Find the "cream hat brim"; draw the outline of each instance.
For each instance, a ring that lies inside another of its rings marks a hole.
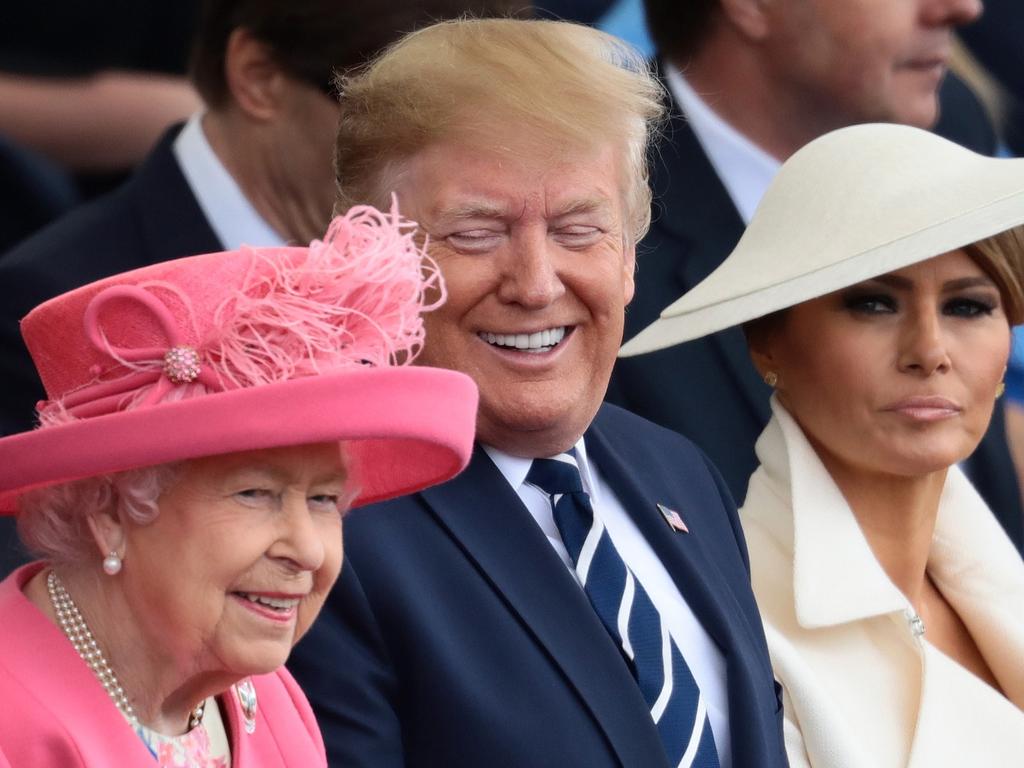
[[[768,189],[736,248],[714,272],[662,312],[661,317],[621,347],[620,356],[628,357],[698,338],[965,246],[1024,223],[1024,159],[999,159],[982,156],[926,131],[894,124],[866,124],[833,131],[806,145],[785,163]]]

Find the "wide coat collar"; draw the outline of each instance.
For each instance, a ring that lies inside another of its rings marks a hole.
[[[828,680],[853,676],[869,654],[863,646],[867,626],[890,642],[903,641],[915,649],[920,666],[906,667],[895,654],[871,662],[886,665],[888,682],[905,690],[920,689],[906,765],[910,768],[971,764],[1016,765],[1024,748],[1024,614],[1024,563],[976,491],[957,467],[948,469],[928,561],[928,571],[967,627],[1007,698],[998,694],[930,643],[927,633],[916,639],[908,622],[913,608],[878,563],[848,504],[795,421],[773,397],[774,416],[756,446],[762,465],[753,476],[742,516],[754,547],[769,546],[792,560],[792,591],[797,629],[792,637],[778,634],[771,610],[781,610],[779,621],[785,626],[785,608],[769,608],[767,619],[771,649],[782,682],[803,699],[796,706],[811,757],[829,755],[835,765],[868,766],[857,738],[880,716],[876,710],[866,710],[847,700],[836,702]],[[754,551],[755,592],[766,606],[776,605],[776,597],[787,594],[780,562],[768,573],[758,561],[759,551]],[[892,723],[876,724],[876,738],[895,739]],[[829,657],[819,643],[846,649],[846,656]],[[773,546],[763,543],[762,533],[774,540]]]
[[[847,502],[793,417],[772,397],[773,417],[755,447],[762,466],[750,488],[759,494],[746,502],[743,515],[760,515],[759,499],[768,492],[793,509],[790,521],[774,516],[767,523],[793,554],[793,584],[798,622],[805,628],[827,627],[909,609],[909,602],[888,577],[872,551]],[[980,496],[957,466],[950,467],[942,494],[927,569],[970,628],[972,620],[984,629],[1007,616],[1016,616],[1015,628],[1024,631],[1024,563]],[[980,594],[987,595],[983,602],[972,598]],[[1017,683],[1024,685],[1024,674]]]
[[[667,766],[667,762],[659,737],[639,690],[588,601],[517,496],[483,450],[477,447],[469,467],[451,482],[423,491],[421,496],[436,517],[557,664],[601,728],[622,765]],[[733,720],[734,766],[750,765],[735,750],[736,739],[748,737],[744,725],[763,704],[741,687],[752,678],[771,680],[766,655],[748,652],[763,645],[760,625],[752,624],[702,540],[698,529],[687,536],[673,533],[657,512],[658,501],[682,510],[699,510],[708,506],[708,499],[682,489],[668,495],[637,484],[635,462],[627,461],[613,435],[600,428],[600,416],[585,435],[589,455],[677,584],[684,585],[684,594],[693,611],[726,656],[730,667],[730,715]],[[489,511],[501,509],[500,519]],[[523,553],[532,553],[527,565]]]

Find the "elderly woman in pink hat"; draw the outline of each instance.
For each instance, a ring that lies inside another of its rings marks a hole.
[[[622,349],[622,354],[641,353],[742,323],[755,366],[773,391],[771,420],[756,445],[760,465],[752,476],[740,515],[750,555],[752,579],[776,676],[783,687],[787,754],[793,768],[919,768],[1022,765],[1024,739],[1024,561],[958,465],[974,451],[989,425],[1010,350],[1010,326],[1024,322],[1024,159],[984,158],[920,129],[894,125],[860,125],[826,134],[792,156],[773,181],[738,246],[723,264]]]
[[[439,275],[414,242],[411,223],[362,207],[334,221],[324,240],[305,248],[248,249],[163,263],[88,285],[40,305],[23,321],[23,333],[50,398],[39,406],[40,428],[0,440],[0,511],[17,514],[24,543],[42,557],[0,582],[0,702],[0,766],[148,766],[202,768],[326,765],[323,746],[306,699],[282,666],[292,647],[314,620],[342,565],[342,516],[350,507],[399,495],[445,480],[463,468],[471,449],[476,403],[473,382],[459,373],[405,365],[414,358],[424,337],[419,315],[444,299]]]

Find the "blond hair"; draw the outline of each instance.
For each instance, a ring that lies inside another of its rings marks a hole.
[[[339,78],[337,86],[341,96],[341,117],[336,146],[337,211],[362,203],[385,205],[402,163],[435,141],[486,137],[499,125],[512,125],[523,132],[553,142],[593,146],[600,142],[618,141],[623,144],[624,200],[629,237],[638,242],[649,226],[651,193],[648,182],[647,155],[653,134],[663,116],[662,89],[643,58],[627,44],[603,32],[568,22],[503,19],[466,19],[436,24],[404,37],[355,75]]]

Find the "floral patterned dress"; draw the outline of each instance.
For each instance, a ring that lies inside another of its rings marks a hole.
[[[135,725],[134,729],[156,760],[159,768],[230,768],[231,764],[230,748],[225,728],[215,699],[211,698],[207,700],[202,722],[181,736],[166,736],[141,725]]]

